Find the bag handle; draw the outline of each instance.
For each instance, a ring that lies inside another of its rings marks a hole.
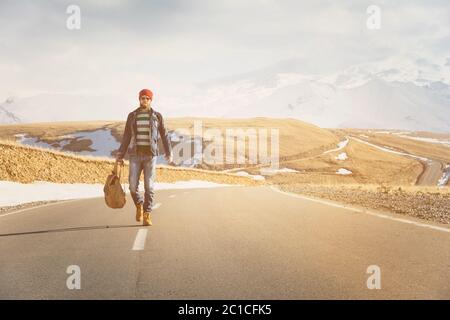
[[[114,165],[113,174],[114,174],[119,177],[119,181],[120,185],[122,181],[122,176],[124,168],[124,164],[122,162],[119,166],[117,160]],[[125,183],[122,187],[123,190],[125,190]]]

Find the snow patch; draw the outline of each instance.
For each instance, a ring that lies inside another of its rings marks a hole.
[[[328,150],[329,151],[325,151],[324,154],[327,154],[332,152],[339,151],[346,147],[349,141],[349,140],[347,137],[345,140],[341,141],[337,144],[337,148]]]
[[[448,140],[442,140],[434,138],[417,137],[413,136],[403,135],[399,135],[400,137],[418,141],[431,143],[438,144],[443,144],[449,146],[450,146],[450,141]]]
[[[336,174],[345,175],[353,174],[351,173],[353,172],[344,168],[341,168],[337,170]]]
[[[51,144],[41,141],[36,137],[32,137],[25,133],[17,134],[15,136],[18,142],[25,145],[40,147],[47,149],[56,150],[64,152],[63,147],[75,140],[85,140],[89,139],[92,143],[88,147],[94,151],[86,151],[74,152],[81,155],[97,156],[111,158],[112,158],[112,152],[119,149],[120,145],[111,133],[111,129],[101,129],[93,131],[84,131],[66,134],[58,137],[59,141]],[[192,137],[179,134],[174,131],[169,133],[169,137],[172,142],[176,142],[184,144],[190,151],[193,144],[194,148],[194,156],[189,155],[184,157],[179,165],[183,167],[195,167],[201,163],[203,155],[202,150],[202,139],[198,137]],[[163,154],[157,155],[157,164],[167,164]],[[60,145],[55,145],[57,143]]]
[[[92,143],[89,147],[95,151],[85,151],[79,152],[84,155],[102,156],[111,157],[111,151],[118,149],[120,145],[111,133],[111,129],[101,129],[102,130],[76,132],[72,134],[76,139],[88,139],[92,141]]]
[[[341,153],[337,156],[335,158],[336,160],[340,160],[343,161],[347,159],[348,159],[348,157],[346,153],[344,152],[342,153]]]
[[[59,147],[56,147],[51,144],[39,140],[39,138],[29,136],[24,133],[15,135],[19,143],[26,145],[35,146],[49,149],[62,151],[63,147],[74,140],[90,140],[92,143],[88,146],[94,151],[84,151],[76,152],[77,154],[84,155],[107,157],[111,157],[111,152],[118,149],[120,145],[111,133],[111,129],[101,129],[93,131],[81,131],[61,136],[62,140],[58,141]]]
[[[450,179],[450,164],[447,164],[446,168],[445,169],[441,178],[440,178],[438,182],[438,186],[442,187],[446,185]]]
[[[261,175],[271,175],[279,173],[292,173],[301,172],[299,171],[294,169],[286,168],[279,169],[267,168],[261,168],[260,171]]]
[[[443,140],[434,138],[420,137],[416,136],[412,136],[413,133],[409,131],[394,132],[386,131],[379,131],[376,133],[388,134],[395,135],[400,137],[418,141],[433,143],[438,144],[442,144],[450,146],[450,140]]]
[[[260,181],[261,180],[265,180],[265,177],[261,175],[252,175],[244,171],[238,171],[240,172],[236,172],[235,175],[240,176],[248,177],[253,179],[254,180]]]
[[[65,184],[55,183],[43,181],[37,181],[27,184],[8,181],[0,181],[0,188],[2,191],[0,194],[0,207],[5,206],[10,206],[37,201],[62,200],[100,197],[104,196],[103,190],[104,184],[87,184],[83,183]],[[213,182],[197,180],[189,180],[187,181],[178,181],[174,183],[155,183],[155,190],[180,189],[207,188],[230,186],[237,186],[228,184],[221,184]],[[128,184],[122,184],[127,194],[129,193],[129,188]],[[143,188],[142,183],[139,186],[141,192]]]

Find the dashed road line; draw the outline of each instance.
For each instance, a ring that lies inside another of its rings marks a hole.
[[[152,210],[158,209],[162,204],[160,203],[156,203],[152,206]]]
[[[140,251],[144,250],[147,234],[148,230],[145,228],[140,228],[138,232],[135,239],[132,249],[134,251]]]

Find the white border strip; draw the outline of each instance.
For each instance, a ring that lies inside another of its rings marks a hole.
[[[76,201],[86,199],[92,199],[90,198],[81,198],[77,199],[73,199],[61,200],[54,202],[39,205],[29,206],[31,207],[15,210],[11,212],[0,214],[0,218],[5,216],[22,213],[30,210],[37,209],[43,207],[51,206],[64,203]],[[152,206],[152,210],[157,209],[163,204],[159,203],[156,203]],[[97,197],[92,197],[95,198]]]
[[[359,212],[381,218],[399,222],[415,225],[415,226],[427,228],[439,231],[450,233],[450,228],[446,228],[424,223],[419,222],[402,218],[398,218],[391,216],[364,209],[357,208],[343,205],[328,201],[316,199],[301,195],[283,191],[273,186],[269,186],[272,190],[283,194],[289,196],[307,200],[327,205]]]
[[[13,212],[5,213],[0,215],[0,218],[6,216],[21,213],[31,210],[36,209],[43,207],[51,206],[64,203],[76,201],[81,199],[69,199],[67,200],[60,200],[58,201],[45,204],[31,206],[27,208],[17,210],[11,211]]]

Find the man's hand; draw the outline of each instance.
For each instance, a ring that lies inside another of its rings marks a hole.
[[[165,155],[165,158],[168,163],[168,164],[173,165],[173,156],[171,153],[169,156]]]

